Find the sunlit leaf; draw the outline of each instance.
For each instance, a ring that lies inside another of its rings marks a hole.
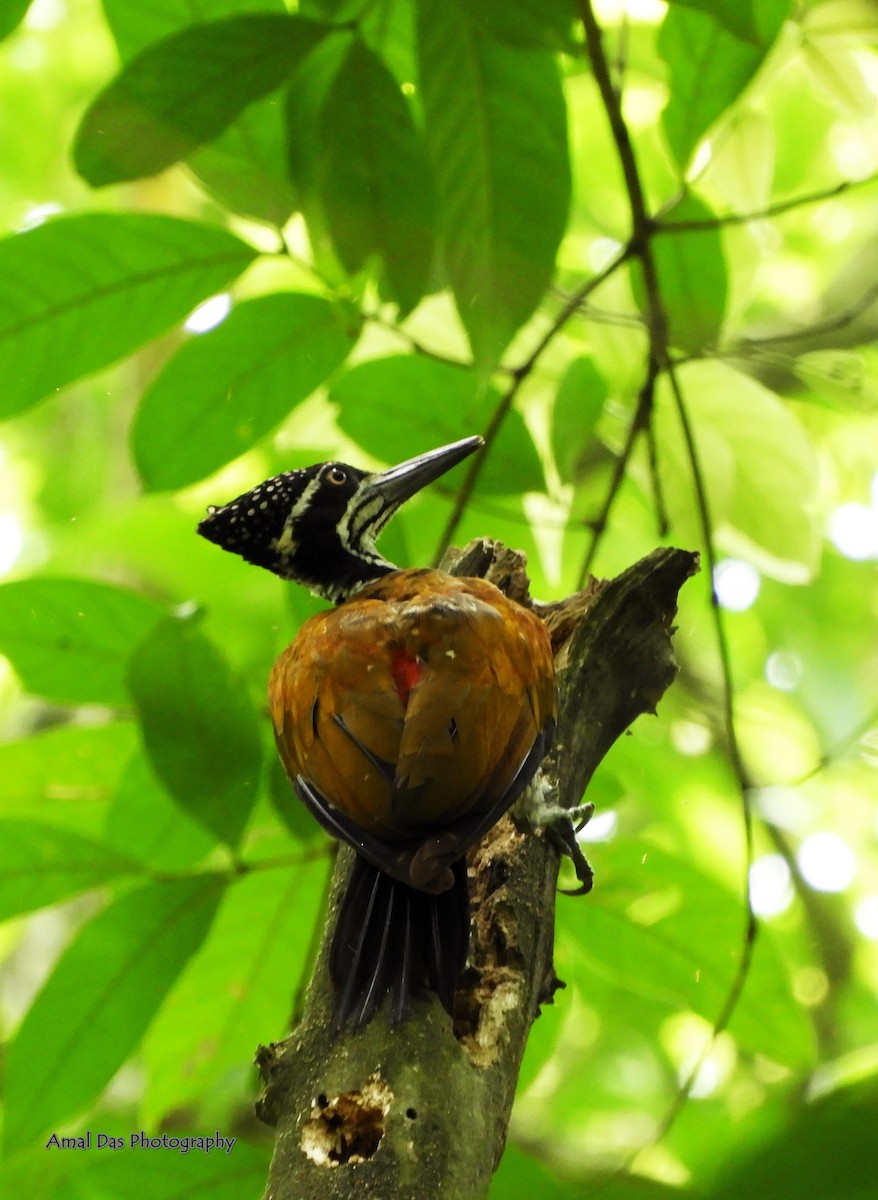
[[[740,40],[758,43],[774,37],[781,24],[789,14],[791,6],[790,0],[669,0],[670,6],[688,8],[708,15]]]
[[[829,407],[843,410],[848,408],[867,413],[878,412],[878,359],[867,349],[852,351],[837,349],[809,351],[797,356],[790,364],[796,375],[809,389],[809,397]]]
[[[144,755],[139,752],[132,755],[121,774],[106,815],[102,836],[107,843],[121,851],[134,847],[139,861],[156,871],[173,872],[190,867],[202,860],[216,844],[215,838],[176,804],[157,778]]]
[[[241,273],[257,254],[251,247],[220,227],[159,215],[124,213],[93,213],[56,219],[30,231],[0,241],[0,417],[20,412],[51,392],[116,361],[187,316],[196,305]]]
[[[250,448],[281,421],[340,365],[353,345],[357,329],[344,311],[318,296],[288,292],[266,295],[238,304],[217,328],[192,338],[173,357],[142,398],[132,433],[134,455],[144,484],[153,491],[183,487],[207,475]]]
[[[127,873],[136,873],[141,869],[134,859],[110,847],[61,829],[26,820],[2,820],[0,824],[0,921],[43,907]]]
[[[382,263],[386,290],[405,312],[415,307],[428,289],[434,253],[435,202],[432,178],[423,144],[399,85],[381,59],[359,39],[355,39],[329,90],[322,113],[320,189],[328,226],[339,259],[351,274],[360,270],[374,253]]]
[[[180,882],[151,883],[126,894],[86,924],[60,960],[42,991],[31,1006],[8,1052],[5,1075],[7,1111],[4,1134],[7,1152],[16,1150],[36,1136],[75,1115],[103,1088],[136,1046],[174,979],[202,941],[212,920],[224,883],[216,877],[207,876]]]
[[[724,135],[712,149],[709,171],[711,182],[718,187],[726,202],[735,210],[742,212],[758,212],[769,203],[774,179],[776,134],[773,123],[763,111],[754,106],[740,105],[730,117],[724,130]]]
[[[666,16],[659,35],[658,50],[670,69],[670,99],[663,115],[663,124],[670,147],[680,167],[685,168],[696,145],[711,126],[737,99],[763,62],[789,11],[789,0],[768,0],[747,6],[736,5],[733,0],[720,6],[722,17],[715,5],[705,0],[704,4],[688,6],[672,4]]]
[[[161,621],[132,656],[128,680],[140,717],[144,742],[153,770],[180,806],[220,840],[237,845],[256,799],[263,752],[255,716],[244,681],[234,676],[219,650],[197,629],[195,621],[171,617]]]
[[[602,1200],[698,1200],[697,1195],[684,1187],[667,1185],[645,1176],[620,1172],[589,1173],[588,1180],[580,1185],[554,1175],[538,1160],[529,1156],[512,1144],[505,1149],[499,1166],[492,1179],[488,1200],[521,1200],[525,1196],[531,1196],[540,1200],[589,1200],[589,1193],[594,1196],[596,1187]]]
[[[229,1072],[247,1075],[255,1046],[286,1035],[293,997],[302,977],[314,939],[330,859],[296,864],[270,871],[255,871],[235,883],[225,896],[208,939],[170,993],[143,1046],[149,1077],[142,1105],[146,1121],[157,1128],[165,1115],[217,1087]]]
[[[691,863],[640,842],[628,844],[617,842],[604,856],[600,888],[594,891],[587,922],[580,922],[567,906],[559,906],[559,922],[566,935],[574,938],[593,970],[617,985],[678,1011],[690,1009],[710,1021],[718,1018],[735,976],[742,949],[743,915],[741,898],[697,870]],[[793,1004],[781,958],[766,944],[756,956],[732,1022],[736,1035],[746,1047],[792,1067],[807,1065],[814,1055],[813,1034],[807,1016]]]
[[[0,814],[4,818],[32,819],[98,839],[107,805],[128,759],[136,746],[137,728],[133,721],[117,721],[100,726],[64,725],[0,745],[0,777],[4,781],[0,793]]]
[[[394,356],[360,363],[339,377],[330,390],[330,400],[339,407],[339,424],[346,433],[369,453],[386,462],[402,461],[418,453],[483,430],[500,397],[491,388],[485,389],[474,372],[418,356]],[[502,493],[542,489],[544,485],[541,467],[531,437],[518,413],[509,412],[479,480],[483,492]],[[443,485],[452,489],[466,466],[443,477]]]
[[[678,369],[678,376],[693,429],[719,546],[731,554],[747,558],[762,571],[785,582],[805,583],[816,570],[820,553],[820,531],[814,512],[818,475],[814,445],[800,422],[778,397],[750,377],[718,362],[691,362]],[[657,391],[656,426],[662,477],[674,529],[689,530],[688,537],[698,538],[691,488],[691,471],[668,389],[663,382]]]
[[[330,27],[289,14],[264,12],[231,17],[201,25],[189,26],[140,52],[95,100],[82,119],[73,149],[77,170],[93,187],[158,173],[217,136],[252,102],[275,90],[328,32]]]
[[[557,64],[549,51],[515,48],[489,37],[464,0],[418,0],[418,49],[427,141],[432,155],[441,207],[446,269],[478,365],[492,367],[519,326],[531,316],[552,279],[556,252],[567,221],[570,193],[565,107]]]
[[[129,590],[88,580],[34,578],[0,585],[0,651],[11,661],[28,692],[61,702],[123,705],[131,702],[124,680],[129,655],[163,614],[161,606]]]
[[[608,396],[607,383],[588,357],[573,359],[563,376],[558,387],[552,412],[552,449],[559,475],[563,483],[575,482],[585,453],[594,436],[594,429]]]
[[[663,233],[652,242],[661,300],[668,320],[668,332],[671,343],[684,350],[697,351],[712,348],[718,340],[726,308],[728,280],[720,229],[714,228],[675,231],[674,226],[689,221],[710,220],[715,215],[691,193],[674,206],[663,223]],[[646,312],[648,302],[643,288],[635,288],[641,308]],[[639,282],[639,275],[634,275],[635,285]]]

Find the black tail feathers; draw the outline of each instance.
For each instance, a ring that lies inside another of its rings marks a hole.
[[[329,969],[335,992],[335,1016],[337,1026],[361,1027],[369,1021],[388,991],[391,995],[391,1023],[398,1024],[407,1018],[412,996],[427,989],[436,993],[446,1011],[451,1013],[456,982],[467,957],[470,923],[466,862],[462,859],[453,864],[454,886],[444,893],[431,896],[392,878],[358,855],[341,905],[330,953]]]

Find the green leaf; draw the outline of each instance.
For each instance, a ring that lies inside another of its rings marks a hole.
[[[133,592],[106,584],[83,580],[34,578],[0,585],[0,651],[10,660],[27,691],[59,702],[122,705],[131,703],[124,679],[128,657],[163,614],[161,606]]]
[[[5,38],[14,31],[23,19],[30,5],[31,0],[0,0],[0,39]]]
[[[135,722],[116,721],[102,726],[64,725],[32,734],[22,740],[0,744],[0,778],[4,781],[0,793],[0,816],[31,819],[100,839],[105,808],[126,763],[136,747],[137,729]]]
[[[69,832],[28,820],[0,820],[0,921],[50,905],[77,893],[97,886],[116,876],[143,870],[135,860],[113,848]]]
[[[132,433],[134,455],[145,486],[153,491],[187,486],[247,451],[333,373],[350,351],[354,340],[345,312],[316,295],[277,292],[235,305],[229,317],[214,330],[191,338],[171,360],[143,396]]]
[[[249,104],[279,87],[303,58],[322,40],[331,27],[288,14],[263,12],[187,27],[138,53],[85,112],[76,137],[73,154],[77,170],[88,183],[95,187],[155,174],[190,154],[197,147],[217,137]]]
[[[295,794],[290,780],[278,756],[274,755],[270,766],[268,780],[269,798],[275,811],[287,830],[297,842],[305,844],[319,841],[325,836],[322,829]],[[384,553],[391,555],[392,561],[399,562],[402,557],[394,557],[384,542]]]
[[[818,476],[816,451],[809,435],[785,403],[752,378],[718,362],[691,362],[678,367],[678,378],[690,418],[706,485],[717,545],[730,554],[746,558],[766,574],[787,583],[807,583],[819,565],[822,535],[815,516]],[[691,473],[669,390],[664,379],[658,387],[655,420],[661,475],[672,526],[684,540],[698,539],[697,520],[692,506]]]
[[[773,39],[790,13],[791,5],[790,0],[667,0],[672,8],[679,7],[697,11],[710,17],[739,39],[759,44]]]
[[[143,1120],[157,1128],[166,1114],[215,1091],[230,1073],[242,1079],[249,1075],[254,1047],[287,1034],[291,999],[307,966],[322,902],[329,863],[329,858],[280,870],[255,870],[235,883],[225,896],[208,939],[171,991],[143,1045],[148,1080],[143,1100]]]
[[[414,308],[428,289],[434,253],[435,203],[432,178],[422,141],[398,84],[380,57],[360,40],[355,38],[328,92],[321,119],[322,142],[320,192],[328,226],[339,260],[350,274],[358,272],[374,253],[382,261],[385,287],[404,313]]]
[[[176,976],[204,939],[213,917],[224,882],[215,876],[206,876],[190,881],[146,885],[126,894],[86,924],[66,951],[27,1014],[9,1051],[6,1066],[6,1105],[5,1144],[7,1152],[17,1150],[38,1135],[77,1114],[105,1086],[136,1046]]]
[[[681,169],[685,169],[695,147],[714,122],[735,102],[763,62],[789,11],[789,0],[771,0],[743,6],[729,0],[718,7],[710,0],[704,0],[704,4],[672,5],[665,18],[658,38],[658,50],[670,70],[670,99],[663,115],[663,124],[669,145]]]
[[[653,239],[652,244],[662,301],[668,318],[670,343],[684,350],[697,352],[713,348],[719,339],[727,303],[728,277],[720,228],[674,232],[674,223],[713,219],[713,212],[692,194],[687,194],[662,222],[662,235]],[[646,302],[642,287],[636,289],[640,306],[645,313]]]
[[[607,383],[589,357],[580,357],[572,361],[560,381],[552,411],[552,451],[560,477],[563,483],[576,482],[580,474],[580,467],[590,445],[594,440],[594,431],[608,396]]]
[[[871,414],[878,412],[878,358],[870,348],[863,348],[857,351],[836,348],[810,351],[799,355],[789,363],[794,374],[809,388],[805,398],[830,408],[843,411],[850,409]]]
[[[164,0],[133,4],[128,0],[102,0],[101,7],[122,60],[127,62],[147,47],[187,28],[204,23],[207,6],[200,0]],[[214,22],[245,13],[274,12],[282,13],[286,11],[281,0],[209,0],[209,18]]]
[[[338,421],[345,433],[366,451],[381,460],[395,462],[484,428],[500,398],[492,388],[484,388],[474,372],[423,357],[411,355],[369,360],[341,374],[330,389],[329,400],[339,408]],[[545,490],[544,476],[533,442],[519,413],[509,412],[479,479],[480,492],[498,494]],[[447,475],[439,486],[451,490],[466,470],[465,466]]]
[[[874,1135],[878,1103],[878,1089],[874,1076],[854,1086],[844,1088],[796,1110],[797,1114],[781,1131],[754,1150],[721,1168],[719,1176],[709,1193],[711,1200],[735,1200],[743,1195],[769,1197],[773,1200],[801,1200],[805,1197],[826,1197],[832,1200],[873,1200],[878,1173],[878,1143]]]
[[[267,98],[249,105],[214,141],[191,154],[187,164],[205,187],[232,211],[247,213],[278,226],[285,224],[296,203],[295,190],[287,177],[285,166],[283,113],[274,99]],[[133,4],[128,0],[105,0],[102,7],[122,60],[127,61],[147,46],[204,19],[204,8],[195,0],[162,0],[161,4]],[[286,12],[282,0],[211,0],[210,17],[213,21],[244,12]]]
[[[432,155],[443,222],[445,264],[459,312],[480,368],[492,368],[517,329],[531,316],[552,280],[556,254],[569,214],[570,186],[565,103],[556,61],[550,52],[515,48],[490,38],[473,16],[467,0],[418,0],[418,43],[420,74],[428,145]]]
[[[520,47],[539,47],[571,53],[575,51],[576,45],[573,35],[573,25],[577,15],[575,0],[517,0],[513,5],[506,0],[471,0],[470,7],[474,20],[484,24],[487,33],[498,40]]]
[[[576,942],[591,969],[618,987],[678,1011],[687,1008],[711,1021],[719,1016],[735,975],[742,948],[743,912],[741,899],[685,861],[639,841],[628,844],[616,841],[604,854],[600,890],[596,888],[585,924],[566,906],[559,907],[559,927]],[[745,987],[730,1028],[747,1049],[794,1068],[810,1065],[814,1056],[813,1032],[806,1014],[793,1001],[781,957],[773,952],[770,941],[764,937],[755,957]]]
[[[302,0],[299,6],[304,15],[324,18],[339,23],[356,20],[366,10],[374,7],[374,0]]]
[[[234,676],[217,647],[196,628],[193,621],[170,617],[159,623],[132,656],[128,680],[139,712],[145,747],[155,773],[185,812],[225,843],[237,845],[255,802],[263,752],[256,720],[244,683]]]
[[[122,851],[134,846],[139,861],[156,871],[173,872],[190,868],[204,858],[216,844],[216,839],[179,808],[156,777],[144,755],[135,752],[122,772],[106,815],[103,833],[104,841]]]
[[[95,213],[56,219],[30,231],[0,241],[0,375],[4,380],[0,401],[0,418],[21,412],[46,395],[121,358],[186,316],[195,306],[241,273],[257,257],[253,248],[219,227],[159,215]]]
[[[196,1200],[258,1200],[263,1193],[270,1162],[270,1151],[249,1145],[238,1137],[229,1154],[216,1150],[208,1154],[195,1149],[184,1154],[175,1149],[149,1151],[148,1168],[144,1167],[144,1151],[140,1146],[83,1155],[75,1164],[75,1173],[68,1179],[63,1200]],[[227,1131],[223,1136],[235,1136]]]

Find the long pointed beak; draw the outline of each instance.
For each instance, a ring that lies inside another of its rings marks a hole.
[[[481,436],[473,436],[430,451],[406,461],[383,472],[369,476],[365,486],[369,492],[380,496],[390,510],[394,511],[405,501],[448,471],[484,444]]]

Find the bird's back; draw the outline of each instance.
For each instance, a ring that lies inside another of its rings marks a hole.
[[[311,617],[275,664],[270,683],[271,713],[281,755],[291,778],[302,777],[335,807],[371,834],[388,841],[410,839],[447,826],[463,814],[487,811],[505,792],[554,712],[554,677],[551,647],[545,627],[532,612],[513,602],[485,580],[453,577],[435,570],[398,570],[371,584],[337,609]]]

